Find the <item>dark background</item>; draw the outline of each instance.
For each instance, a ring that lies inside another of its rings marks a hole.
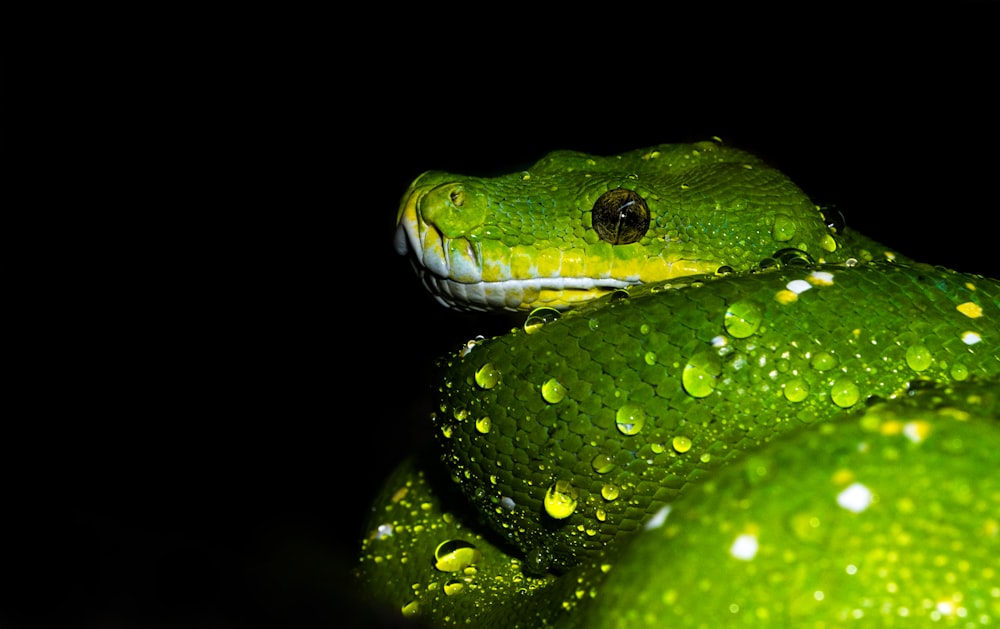
[[[690,142],[714,136],[759,154],[794,178],[817,202],[837,204],[851,226],[922,260],[1000,277],[997,259],[997,157],[995,5],[972,3],[878,18],[844,9],[810,16],[690,16],[612,12],[545,18],[524,7],[501,11],[322,15],[185,16],[167,31],[145,28],[93,43],[90,57],[62,59],[56,97],[44,100],[33,148],[22,161],[44,176],[29,185],[53,205],[39,204],[46,254],[36,256],[45,290],[25,307],[38,329],[18,380],[30,403],[12,419],[8,440],[8,519],[16,525],[5,550],[5,625],[125,627],[358,626],[379,618],[357,604],[348,579],[369,499],[395,462],[427,439],[427,390],[433,358],[475,334],[502,331],[509,322],[452,314],[423,294],[408,264],[392,250],[393,223],[400,196],[413,178],[428,168],[483,175],[520,169],[557,147],[608,154],[664,142]]]

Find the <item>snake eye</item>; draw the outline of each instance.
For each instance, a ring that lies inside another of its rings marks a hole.
[[[617,188],[604,193],[596,201],[592,210],[592,225],[601,239],[612,244],[628,244],[636,242],[642,238],[649,228],[650,216],[648,206],[642,197],[634,191],[622,188]]]

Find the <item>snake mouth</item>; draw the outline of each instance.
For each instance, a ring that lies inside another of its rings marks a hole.
[[[493,282],[462,283],[439,277],[418,268],[422,282],[439,303],[453,309],[477,311],[498,311],[525,312],[543,306],[559,309],[564,309],[601,296],[617,288],[625,288],[631,284],[618,280],[594,280],[590,278],[541,278],[515,279]]]
[[[523,312],[542,306],[564,309],[603,295],[617,288],[622,288],[638,283],[615,278],[571,277],[560,276],[517,278],[509,277],[493,280],[484,280],[481,248],[467,238],[448,238],[433,225],[421,219],[416,209],[415,192],[401,207],[394,239],[394,246],[398,254],[407,256],[426,289],[442,304],[452,309],[482,311],[506,311]]]

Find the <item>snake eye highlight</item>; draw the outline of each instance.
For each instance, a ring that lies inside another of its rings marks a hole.
[[[617,188],[604,193],[596,201],[592,210],[592,225],[601,239],[612,244],[628,244],[636,242],[642,238],[649,228],[650,216],[648,206],[642,197],[634,191],[622,188]]]

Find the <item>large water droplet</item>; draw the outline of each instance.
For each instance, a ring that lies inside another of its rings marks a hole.
[[[544,498],[543,503],[546,513],[554,519],[563,519],[571,515],[575,510],[577,505],[578,491],[569,481],[559,480],[554,483],[547,491]]]
[[[618,498],[620,494],[619,488],[615,485],[607,484],[602,487],[601,492],[602,497],[606,500],[612,501]]]
[[[500,379],[500,373],[495,367],[493,363],[485,363],[475,374],[475,381],[478,386],[484,389],[490,389],[497,385]]]
[[[929,350],[924,345],[912,345],[907,349],[905,357],[908,366],[915,371],[923,371],[929,368],[933,363],[933,359]]]
[[[416,600],[412,600],[401,606],[400,612],[402,616],[407,617],[415,617],[419,612],[419,602]]]
[[[619,408],[616,414],[616,425],[619,431],[626,435],[634,435],[640,432],[645,422],[645,411],[637,404],[628,403]]]
[[[598,454],[591,461],[592,468],[599,474],[604,474],[609,472],[616,466],[610,456],[603,454]]]
[[[772,257],[779,262],[782,267],[801,268],[807,268],[815,265],[815,262],[811,256],[803,250],[795,248],[787,248],[775,252]]]
[[[786,382],[783,388],[783,392],[786,399],[791,402],[801,402],[807,398],[809,391],[809,386],[807,382],[799,377]]]
[[[816,353],[811,360],[811,366],[818,371],[825,371],[836,367],[838,363],[837,358],[832,354],[825,352]]]
[[[491,419],[488,417],[484,417],[477,420],[475,425],[478,432],[482,434],[486,434],[490,431],[491,425]]]
[[[838,407],[845,408],[852,406],[858,402],[860,398],[860,391],[858,386],[851,377],[843,376],[836,379],[833,384],[831,390],[831,399]]]
[[[564,386],[559,381],[554,378],[547,380],[542,386],[541,391],[543,399],[548,402],[554,404],[562,401],[565,397],[567,392]]]
[[[464,540],[456,539],[450,539],[438,545],[435,551],[435,569],[444,572],[455,572],[464,569],[480,560],[482,555],[472,544]]]
[[[688,394],[697,398],[705,397],[712,393],[716,385],[716,378],[721,372],[721,361],[714,353],[702,352],[691,357],[682,372],[682,386]]]
[[[794,220],[784,215],[778,215],[775,219],[772,229],[772,236],[776,241],[783,242],[790,240],[794,237],[796,230],[796,225]]]
[[[628,288],[620,287],[614,289],[609,296],[609,302],[619,302],[627,300],[630,295]]]
[[[531,311],[524,323],[523,328],[527,334],[531,334],[536,332],[547,323],[557,320],[560,316],[560,312],[554,308],[548,307],[538,307]]]
[[[730,305],[724,316],[724,325],[728,333],[735,338],[746,338],[754,334],[760,326],[763,314],[763,310],[759,304],[750,300],[741,300]]]
[[[684,453],[690,450],[692,446],[692,442],[690,438],[686,436],[675,436],[672,441],[672,446],[675,451],[679,453]]]

